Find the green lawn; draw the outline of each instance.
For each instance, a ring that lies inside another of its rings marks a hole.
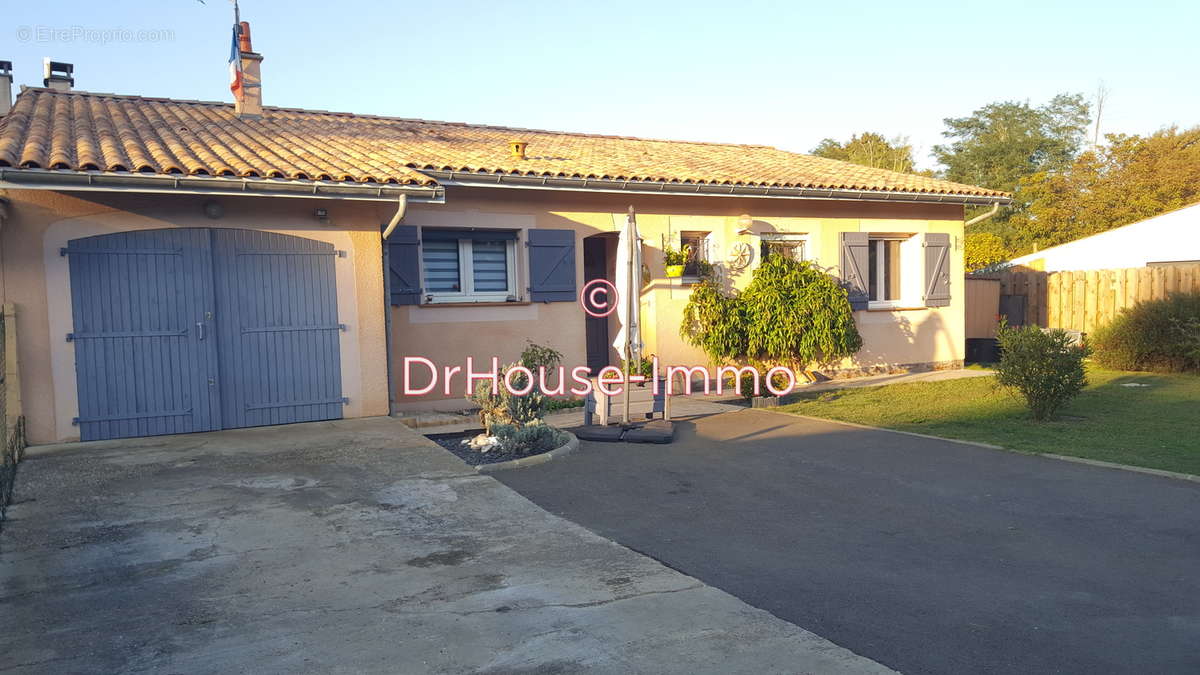
[[[798,396],[780,411],[973,441],[984,442],[1026,452],[1061,454],[1200,475],[1200,376],[1120,372],[1088,368],[1089,385],[1053,422],[1032,422],[1021,401],[996,386],[992,377],[984,377],[831,391]],[[1133,383],[1150,385],[1142,388],[1121,386]]]

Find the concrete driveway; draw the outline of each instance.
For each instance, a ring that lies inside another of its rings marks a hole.
[[[452,455],[392,419],[367,419],[31,449],[18,474],[17,498],[0,539],[0,672],[9,673],[283,673],[565,673],[582,671],[608,673],[882,673],[887,669],[540,509],[497,481],[469,470]]]
[[[569,458],[497,477],[544,507],[865,656],[907,673],[1200,673],[1200,484],[792,417],[767,411],[743,410],[684,422],[677,441],[669,446],[586,443]]]

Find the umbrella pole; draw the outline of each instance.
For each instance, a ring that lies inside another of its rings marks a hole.
[[[630,422],[630,374],[629,370],[631,357],[631,352],[633,321],[633,304],[636,294],[634,289],[639,288],[632,275],[634,245],[633,241],[636,237],[630,236],[628,246],[627,272],[629,281],[627,296],[625,300],[627,304],[626,315],[629,324],[625,331],[626,336],[624,366],[624,385],[623,424],[627,426]],[[632,208],[628,219],[632,220]]]

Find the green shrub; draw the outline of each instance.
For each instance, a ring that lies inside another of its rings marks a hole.
[[[836,279],[809,262],[801,262],[785,256],[771,256],[762,261],[744,291],[726,295],[712,280],[695,285],[684,311],[680,332],[689,343],[702,349],[714,363],[734,361],[758,361],[789,365],[804,370],[812,365],[833,363],[858,351],[863,343],[856,328],[846,291]]]
[[[1140,370],[1162,372],[1200,372],[1200,293],[1173,294],[1166,299],[1140,303],[1123,311],[1119,316],[1088,337],[1096,361],[1107,367],[1120,370]]]
[[[997,337],[1002,351],[1000,362],[996,367],[997,381],[1000,385],[1016,389],[1024,399],[1034,419],[1043,420],[1052,418],[1056,411],[1066,404],[1087,385],[1083,362],[1088,350],[1073,343],[1073,338],[1061,329],[1045,331],[1035,326],[1012,328],[1002,325]]]
[[[744,373],[739,377],[740,388],[739,393],[743,398],[748,400],[754,398],[754,384],[755,378],[753,374]],[[774,396],[768,388],[766,379],[769,366],[759,365],[759,389],[758,396]],[[778,390],[783,390],[788,384],[788,378],[781,373],[777,372],[771,376],[771,384]]]
[[[495,424],[491,430],[500,442],[503,449],[510,454],[519,455],[526,455],[550,451],[564,444],[568,438],[565,432],[536,420],[523,426],[518,426],[511,424]]]
[[[502,368],[501,377],[515,366],[520,365],[530,370],[535,379],[535,385],[527,395],[521,396],[512,395],[502,384],[494,394],[489,381],[477,382],[474,393],[467,399],[479,407],[479,418],[488,435],[495,435],[494,426],[508,424],[519,427],[540,420],[550,408],[553,399],[542,394],[536,383],[539,367],[545,367],[548,374],[561,363],[561,354],[556,350],[530,342],[521,355],[519,364],[508,364]],[[512,378],[512,384],[518,389],[523,389],[529,384],[523,374],[518,374]]]

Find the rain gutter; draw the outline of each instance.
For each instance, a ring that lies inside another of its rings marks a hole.
[[[800,199],[986,205],[1011,203],[1011,198],[1006,196],[950,194],[836,188],[812,188],[691,183],[654,181],[503,174],[418,169],[422,173],[437,179],[440,185],[448,187],[476,187],[509,188],[566,191],[673,195]]]
[[[178,194],[220,196],[258,196],[383,202],[397,203],[403,197],[410,202],[444,204],[445,192],[441,186],[348,183],[339,181],[311,181],[269,178],[249,178],[91,172],[0,167],[0,189],[41,189],[57,191],[158,194]]]

